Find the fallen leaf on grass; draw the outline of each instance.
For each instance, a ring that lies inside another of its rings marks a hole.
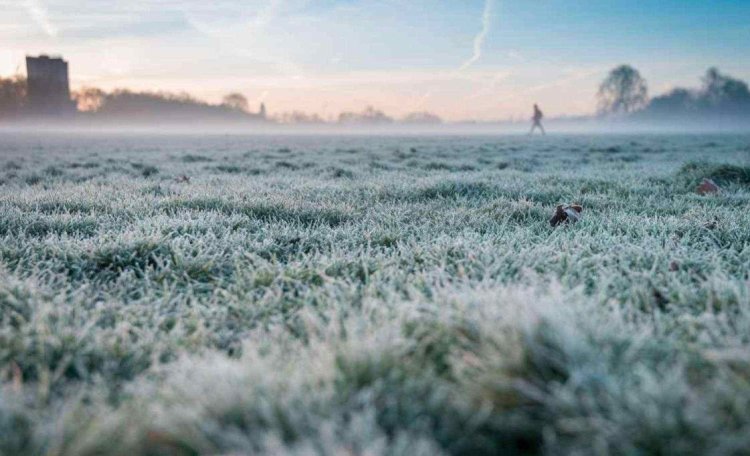
[[[575,205],[558,205],[555,210],[555,212],[549,221],[551,226],[555,227],[563,223],[568,222],[577,222],[581,218],[582,210],[583,210],[582,206],[574,204]]]
[[[701,195],[714,194],[718,193],[720,191],[720,187],[711,179],[704,178],[700,185],[697,187],[696,192]]]

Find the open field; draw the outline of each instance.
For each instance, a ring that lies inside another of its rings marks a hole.
[[[420,137],[58,136],[36,137],[5,134],[0,140],[0,454],[351,454],[748,454],[750,444],[750,136],[678,136]],[[547,221],[557,203],[582,203],[584,217],[577,224],[551,228]],[[693,190],[702,177],[711,177],[724,189],[720,195],[698,196]]]

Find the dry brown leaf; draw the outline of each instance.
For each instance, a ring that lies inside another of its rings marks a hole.
[[[715,194],[719,192],[720,188],[715,182],[710,179],[704,178],[700,185],[697,187],[696,192],[701,195],[711,194]]]

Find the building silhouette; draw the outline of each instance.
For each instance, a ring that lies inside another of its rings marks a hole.
[[[45,54],[38,57],[26,56],[27,78],[27,103],[29,114],[36,116],[44,116],[61,117],[75,113],[75,105],[70,96],[68,69],[68,62],[58,57],[50,57]]]

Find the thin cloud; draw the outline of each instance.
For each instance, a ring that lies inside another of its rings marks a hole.
[[[50,20],[47,8],[42,4],[40,0],[25,0],[24,6],[35,23],[50,37],[56,37],[58,34],[58,29]]]
[[[581,81],[603,72],[605,67],[594,67],[590,68],[578,69],[565,72],[569,74],[564,77],[548,83],[540,84],[526,88],[526,89],[520,92],[526,94],[531,94],[554,88],[563,87],[571,83]]]
[[[493,75],[487,85],[479,90],[469,97],[471,99],[475,99],[488,96],[495,94],[500,87],[501,83],[507,79],[512,76],[512,72],[508,71],[502,71]]]
[[[485,40],[491,29],[492,21],[492,17],[494,9],[494,0],[485,0],[484,10],[482,16],[482,27],[479,33],[475,37],[473,43],[473,54],[458,70],[462,71],[468,68],[478,61],[481,57]]]
[[[247,7],[253,14],[247,15],[242,11],[237,11],[234,18],[221,17],[219,21],[204,20],[202,16],[186,8],[181,9],[183,16],[192,29],[204,36],[215,41],[218,45],[240,57],[248,57],[260,61],[265,61],[284,74],[295,79],[305,78],[302,69],[295,63],[277,52],[271,53],[262,53],[245,43],[253,43],[256,36],[262,33],[267,33],[267,29],[282,13],[290,11],[299,6],[300,2],[292,2],[280,0],[259,0],[254,3],[254,8]]]

